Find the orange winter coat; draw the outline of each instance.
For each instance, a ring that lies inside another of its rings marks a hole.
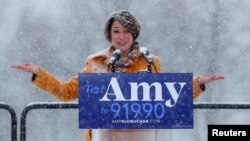
[[[72,77],[69,81],[65,82],[62,81],[58,79],[53,75],[49,73],[44,69],[42,68],[41,67],[37,75],[34,80],[32,80],[33,83],[40,88],[53,95],[62,101],[68,101],[73,100],[78,98],[78,77],[76,76]],[[107,73],[108,67],[108,61],[111,55],[110,50],[110,48],[108,48],[95,54],[89,56],[86,61],[85,65],[82,71],[80,72],[87,73]],[[143,70],[147,70],[147,61],[141,56],[140,55],[136,61],[133,65],[129,66],[125,69],[123,71],[127,73],[135,73]],[[195,78],[193,81],[193,98],[196,98],[203,92]],[[161,72],[160,59],[156,56],[153,55],[153,58],[155,67],[152,67],[152,72]],[[91,130],[87,130],[86,133],[85,137],[85,141],[91,141]]]

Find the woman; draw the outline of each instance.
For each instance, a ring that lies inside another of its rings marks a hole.
[[[107,40],[111,43],[110,47],[106,49],[95,54],[89,56],[86,61],[85,66],[81,72],[86,73],[98,73],[102,72],[105,73],[110,72],[110,68],[108,66],[109,60],[113,52],[118,49],[121,51],[121,55],[120,59],[116,61],[114,66],[116,70],[128,73],[135,73],[147,69],[148,63],[140,52],[139,50],[140,48],[139,44],[136,40],[139,35],[140,31],[140,26],[137,20],[130,12],[122,10],[111,14],[108,19],[105,26],[104,33]],[[31,64],[24,64],[22,65],[13,65],[12,67],[16,69],[24,71],[33,73],[32,82],[37,86],[55,96],[63,101],[67,101],[72,100],[78,98],[78,77],[76,76],[72,77],[68,82],[63,82],[61,81],[41,67]],[[221,79],[225,78],[221,76],[201,76],[193,79],[193,98],[197,97],[206,89],[204,84],[210,82]],[[161,72],[160,59],[156,56],[152,55],[154,66],[152,69],[152,72]],[[85,137],[85,141],[89,141],[92,139],[91,130],[87,130],[87,133]],[[130,132],[127,130],[119,130],[122,132]]]

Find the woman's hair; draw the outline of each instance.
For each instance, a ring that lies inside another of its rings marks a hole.
[[[113,22],[117,21],[123,25],[128,31],[132,33],[133,39],[135,41],[139,35],[140,31],[140,27],[139,23],[135,17],[129,12],[125,10],[120,10],[113,13],[109,16],[107,21],[105,25],[104,32],[104,34],[107,40],[111,42],[111,27],[113,23]]]

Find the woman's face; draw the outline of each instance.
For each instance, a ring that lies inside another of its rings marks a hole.
[[[124,52],[130,51],[130,48],[133,42],[133,38],[132,33],[127,30],[124,26],[117,21],[114,21],[111,27],[111,43],[116,49],[120,49],[123,53]]]

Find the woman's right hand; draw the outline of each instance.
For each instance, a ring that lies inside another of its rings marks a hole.
[[[32,72],[30,73],[38,74],[39,70],[39,66],[33,64],[27,63],[20,65],[11,65],[11,67],[16,69],[19,70],[27,72]]]

